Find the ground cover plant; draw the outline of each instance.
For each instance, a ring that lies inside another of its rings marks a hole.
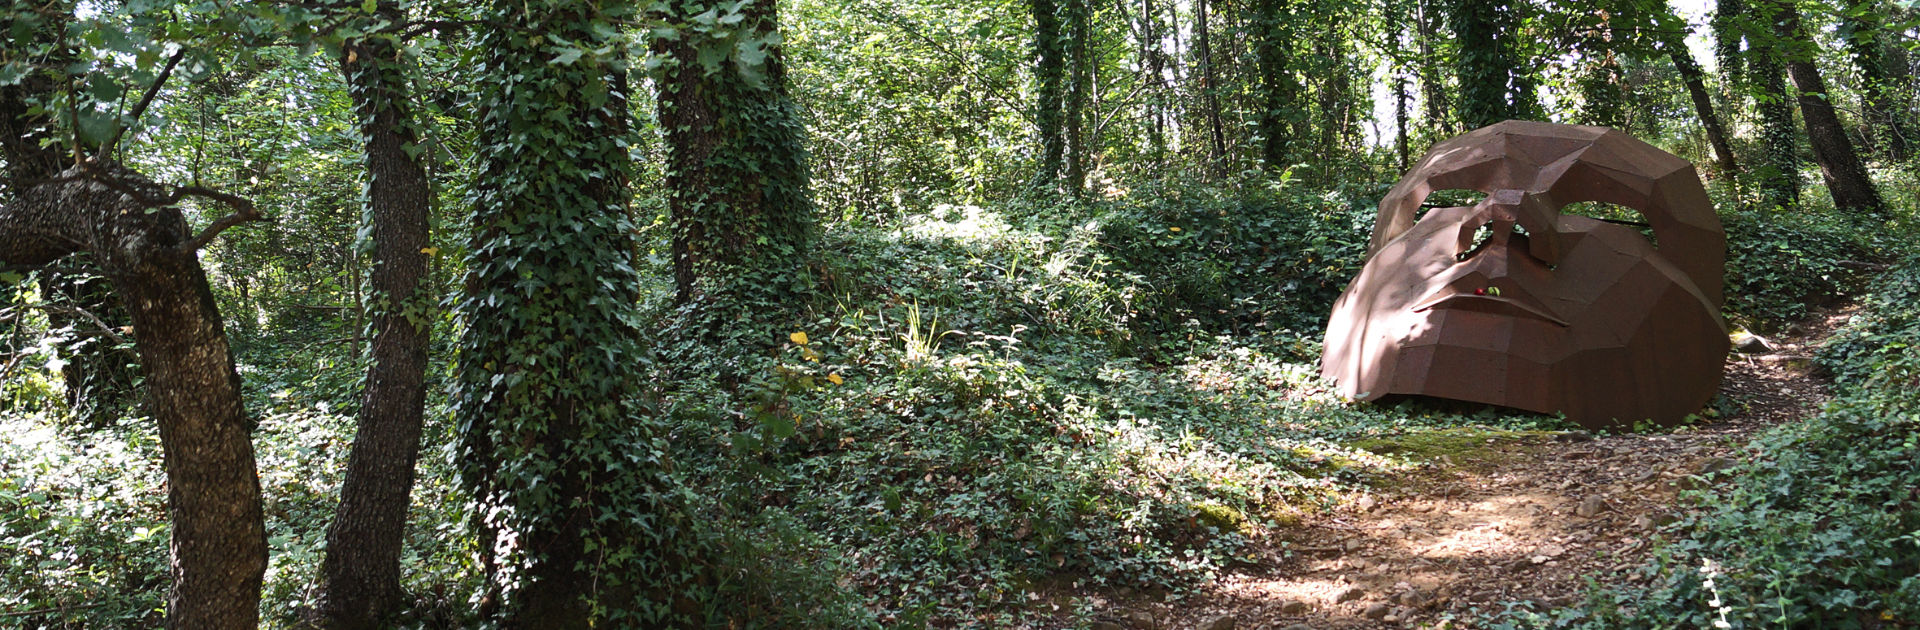
[[[1552,440],[1590,438],[1555,416],[1421,400],[1356,405],[1335,395],[1318,368],[1329,307],[1364,261],[1377,201],[1428,145],[1507,118],[1615,126],[1697,163],[1727,230],[1730,327],[1791,337],[1802,317],[1873,289],[1859,318],[1819,354],[1843,395],[1823,415],[1773,431],[1696,500],[1639,590],[1598,590],[1594,606],[1489,623],[1624,624],[1658,619],[1878,627],[1914,619],[1912,386],[1920,268],[1907,258],[1915,214],[1910,54],[1920,13],[1886,0],[1724,2],[1711,13],[1657,2],[1280,0],[903,0],[218,2],[22,0],[0,5],[0,628],[730,627],[735,628],[1101,627],[1206,602],[1233,579],[1352,550],[1361,506],[1451,478],[1454,455],[1519,459]],[[1709,424],[1746,403],[1731,395],[1689,422]],[[1712,38],[1714,55],[1695,58],[1686,36]]]

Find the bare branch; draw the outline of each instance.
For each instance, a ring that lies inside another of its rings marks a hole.
[[[107,325],[104,321],[94,314],[84,309],[68,305],[52,304],[43,304],[38,306],[43,310],[52,313],[58,313],[78,315],[83,317],[93,324],[100,332],[109,338],[117,345],[130,345],[132,342]]]
[[[127,118],[136,120],[141,117],[167,81],[171,73],[184,56],[186,49],[183,47],[172,55],[142,97],[129,112]],[[128,126],[121,124],[100,147],[96,160],[103,161],[113,152]]]
[[[222,232],[232,227],[245,223],[264,220],[263,216],[249,199],[209,188],[197,186],[184,186],[175,188],[174,201],[183,196],[196,196],[218,201],[234,208],[234,212],[222,217],[211,224],[192,240],[181,247],[188,251],[196,251],[205,247]]]

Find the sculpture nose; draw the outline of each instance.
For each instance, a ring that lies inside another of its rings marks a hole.
[[[1503,251],[1512,245],[1516,225],[1525,231],[1524,240],[1529,254],[1549,268],[1557,265],[1561,255],[1552,206],[1532,193],[1510,188],[1495,191],[1478,204],[1468,220],[1462,226],[1458,235],[1458,258],[1463,261],[1485,250]],[[1478,230],[1484,226],[1491,230],[1484,245],[1476,243]]]

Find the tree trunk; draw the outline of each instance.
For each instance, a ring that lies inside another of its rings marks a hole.
[[[252,629],[257,626],[259,594],[267,556],[259,483],[249,434],[254,424],[242,407],[239,378],[187,224],[176,206],[151,201],[169,197],[169,192],[131,171],[111,165],[90,167],[98,176],[70,168],[59,181],[30,187],[0,210],[0,259],[11,265],[41,266],[81,250],[90,253],[127,307],[149,392],[149,408],[158,426],[167,477],[172,557],[167,627],[182,630]]]
[[[458,315],[465,322],[453,392],[462,485],[472,500],[484,591],[479,611],[494,628],[589,629],[590,627],[656,628],[670,624],[674,598],[687,594],[699,550],[659,441],[663,432],[640,398],[643,379],[652,371],[640,344],[636,231],[630,210],[633,138],[620,30],[607,26],[635,17],[626,13],[603,13],[602,4],[586,0],[554,0],[531,12],[518,0],[497,0],[487,8],[478,50],[484,51],[484,74],[476,83],[479,137],[464,289]],[[680,135],[712,118],[693,117],[690,104],[729,103],[735,92],[717,90],[696,60],[663,70],[662,89],[681,91],[662,125]],[[750,7],[742,18],[719,22],[755,30],[755,20],[771,19],[770,7]],[[741,190],[725,179],[711,181],[716,206]],[[734,77],[741,67],[729,59],[717,64],[716,76]],[[786,149],[752,135],[742,144],[767,151]],[[717,171],[678,172],[673,187],[688,186],[688,178]],[[578,46],[556,60],[553,41]],[[685,25],[690,14],[664,16],[663,23]],[[717,35],[682,30],[680,41]],[[742,182],[747,168],[767,163],[735,164]],[[777,82],[778,72],[762,72],[761,79]]]
[[[1901,104],[1900,86],[1890,71],[1881,35],[1884,17],[1878,15],[1872,1],[1863,6],[1841,11],[1842,25],[1840,35],[1845,42],[1848,55],[1860,77],[1860,90],[1864,112],[1863,136],[1870,147],[1876,145],[1889,160],[1902,163],[1909,158],[1907,117]]]
[[[1066,0],[1069,32],[1069,82],[1064,113],[1067,160],[1064,187],[1071,196],[1079,197],[1085,192],[1087,171],[1090,161],[1087,155],[1086,118],[1093,89],[1093,61],[1091,57],[1091,12],[1087,0]]]
[[[1289,56],[1293,41],[1288,29],[1287,16],[1280,5],[1287,0],[1254,0],[1255,52],[1258,70],[1257,83],[1261,89],[1260,111],[1257,122],[1262,141],[1262,158],[1267,171],[1277,173],[1291,165],[1288,142],[1291,134],[1288,124],[1296,108],[1295,97],[1299,90],[1294,81]]]
[[[717,72],[706,71],[694,42],[684,38],[657,42],[656,53],[672,59],[666,79],[657,81],[660,125],[666,130],[668,194],[672,227],[677,302],[684,304],[701,299],[734,311],[726,316],[735,319],[742,307],[776,312],[799,285],[815,227],[797,107],[786,92],[783,56],[777,46],[770,46],[763,62],[755,65],[729,58]],[[747,37],[764,38],[777,36],[776,0],[753,0],[740,9],[747,15],[738,28],[753,29]],[[669,18],[685,21],[693,13]]]
[[[424,383],[432,308],[437,299],[422,286],[428,271],[428,233],[431,187],[425,170],[408,151],[419,142],[404,73],[390,39],[368,38],[346,43],[342,67],[359,122],[368,181],[364,217],[372,247],[371,361],[338,509],[328,530],[321,595],[315,611],[320,626],[342,630],[372,629],[404,603],[399,564],[420,442],[425,394]],[[380,4],[379,15],[396,22],[400,16],[397,5],[389,0]]]
[[[1436,28],[1431,13],[1433,0],[1419,0],[1417,6],[1418,13],[1416,23],[1418,30],[1420,62],[1418,70],[1426,113],[1427,123],[1436,127],[1442,137],[1451,137],[1456,131],[1453,119],[1449,114],[1453,109],[1448,102],[1446,89],[1433,48],[1433,41],[1437,37]]]
[[[1782,69],[1777,58],[1763,47],[1749,52],[1746,78],[1753,87],[1757,110],[1761,119],[1761,131],[1765,156],[1757,170],[1764,203],[1777,208],[1791,208],[1799,203],[1799,163],[1792,102],[1788,100]]]
[[[1211,142],[1208,146],[1207,169],[1216,174],[1224,164],[1227,150],[1217,93],[1218,89],[1212,55],[1208,9],[1210,0],[1195,0],[1196,11],[1195,26],[1196,52],[1199,69],[1202,75],[1201,88],[1204,98],[1205,117],[1210,130]]]
[[[1888,211],[1836,113],[1823,80],[1811,58],[1814,43],[1804,30],[1796,8],[1791,1],[1776,1],[1780,19],[1776,22],[1784,47],[1793,46],[1785,61],[1788,71],[1799,92],[1798,101],[1809,142],[1837,209],[1842,212],[1860,213],[1877,220],[1889,219]]]
[[[1066,76],[1066,52],[1060,23],[1061,11],[1055,0],[1030,0],[1028,5],[1035,23],[1035,37],[1034,41],[1036,90],[1035,117],[1041,154],[1030,188],[1037,191],[1058,191],[1065,154],[1063,128]]]
[[[1719,117],[1714,111],[1710,94],[1705,86],[1703,72],[1683,43],[1668,40],[1665,44],[1671,59],[1680,75],[1721,169],[1722,173],[1733,174],[1738,172],[1738,166],[1725,129]]]

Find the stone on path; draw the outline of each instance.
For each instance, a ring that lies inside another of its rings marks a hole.
[[[1237,627],[1237,619],[1229,614],[1217,617],[1198,626],[1198,630],[1235,630]]]

